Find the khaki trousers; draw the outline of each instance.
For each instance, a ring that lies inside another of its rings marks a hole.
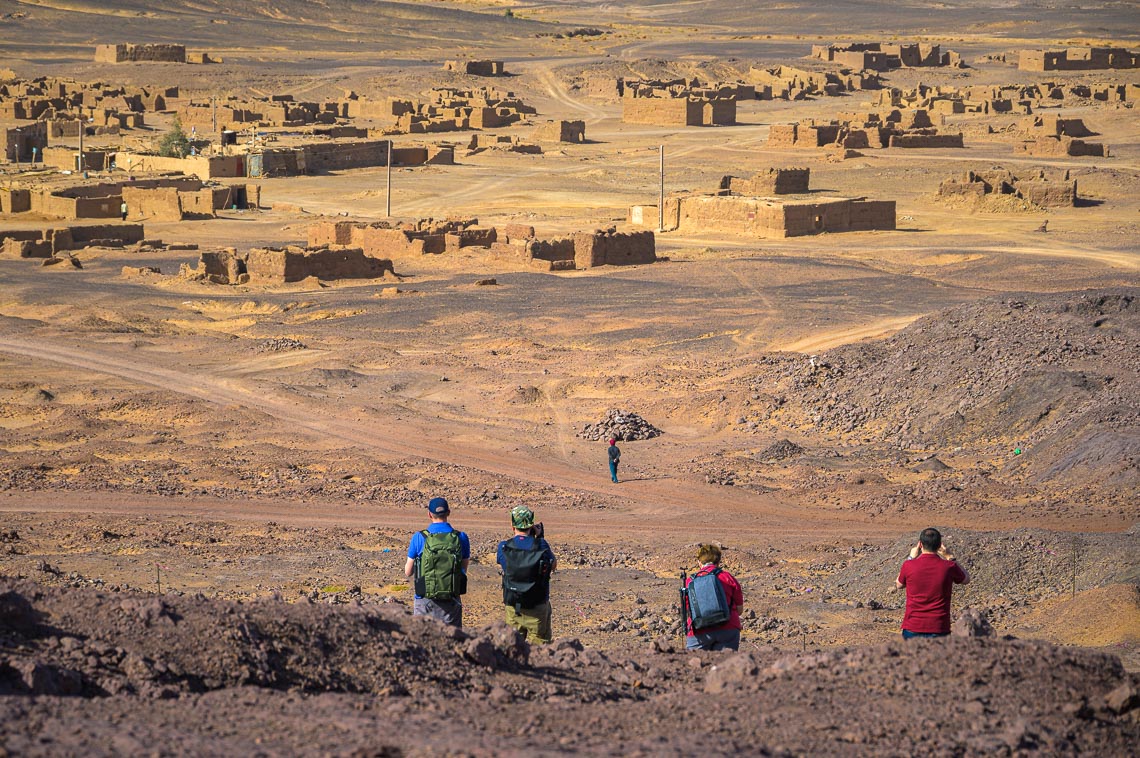
[[[533,608],[524,608],[518,613],[513,606],[505,606],[507,624],[526,634],[529,642],[549,643],[552,638],[552,612],[550,603],[548,601]]]

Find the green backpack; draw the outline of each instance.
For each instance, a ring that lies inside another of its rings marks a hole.
[[[434,533],[424,530],[422,534],[424,539],[424,547],[415,564],[415,593],[421,597],[436,600],[449,600],[466,593],[467,578],[461,567],[462,557],[462,549],[458,531]]]

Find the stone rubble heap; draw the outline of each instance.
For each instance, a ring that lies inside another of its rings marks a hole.
[[[586,439],[596,441],[612,439],[623,441],[647,440],[661,435],[662,431],[651,424],[637,414],[624,412],[617,409],[609,409],[601,421],[595,424],[587,424],[577,436]]]

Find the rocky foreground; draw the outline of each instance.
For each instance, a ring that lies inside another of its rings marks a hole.
[[[1020,753],[1130,755],[1140,740],[1140,676],[1127,673],[1114,656],[1031,641],[973,636],[802,653],[750,645],[740,653],[682,654],[676,639],[618,653],[590,650],[571,638],[533,648],[504,625],[461,631],[411,616],[398,604],[339,606],[266,600],[246,604],[194,597],[47,587],[22,580],[0,579],[0,754],[245,754],[460,755],[584,753],[645,755],[858,753],[1007,754]]]

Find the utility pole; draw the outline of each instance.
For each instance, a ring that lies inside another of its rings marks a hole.
[[[217,110],[216,95],[212,95],[211,98],[212,120],[212,133],[216,136],[218,131],[217,124]]]
[[[664,232],[664,210],[665,194],[664,190],[665,182],[664,176],[665,168],[665,157],[664,144],[659,146],[660,165],[659,174],[659,232]]]
[[[84,144],[85,122],[81,109],[79,120],[80,131],[79,138],[79,142],[78,165],[77,169],[81,174],[84,170],[85,165],[84,154]]]
[[[386,184],[386,216],[391,218],[391,169],[392,163],[393,141],[388,139],[387,161]]]

